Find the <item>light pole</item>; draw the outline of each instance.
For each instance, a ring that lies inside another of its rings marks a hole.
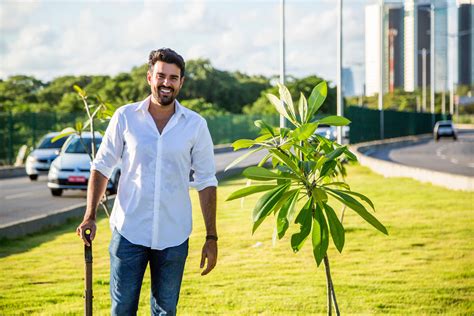
[[[342,89],[342,30],[342,9],[343,7],[342,0],[338,0],[338,22],[337,26],[338,30],[337,34],[338,38],[337,43],[337,116],[344,116],[343,102]],[[342,144],[342,126],[337,126],[337,143]]]
[[[379,80],[378,107],[380,115],[380,139],[384,139],[384,123],[383,100],[383,80],[384,70],[383,72],[384,46],[384,0],[379,0],[380,8],[380,32],[379,36],[380,44],[380,51],[379,74],[380,78]]]
[[[422,112],[426,112],[426,99],[427,101],[426,94],[426,69],[427,51],[424,47],[421,51],[422,59]]]
[[[430,29],[430,49],[431,53],[430,60],[430,102],[430,108],[432,116],[432,129],[435,124],[435,54],[435,9],[434,4],[431,4],[430,19],[431,24]]]
[[[285,83],[285,0],[281,0],[280,3],[280,82],[283,86]],[[280,128],[284,128],[286,125],[286,121],[284,116],[280,114]]]

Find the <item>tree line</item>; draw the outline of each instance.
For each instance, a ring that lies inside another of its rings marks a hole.
[[[15,75],[4,80],[0,79],[0,112],[10,112],[14,113],[37,112],[73,113],[83,111],[83,103],[72,87],[76,84],[84,89],[92,100],[99,98],[114,105],[119,106],[144,99],[151,93],[146,79],[147,63],[134,68],[129,72],[123,72],[113,76],[103,75],[59,76],[48,82],[26,75]],[[216,69],[209,60],[203,59],[189,60],[186,65],[185,83],[178,98],[183,105],[206,116],[225,114],[272,114],[277,112],[266,98],[264,94],[277,92],[276,77],[267,77],[260,75],[248,75],[238,71],[233,72]],[[300,90],[308,97],[314,86],[324,79],[316,76],[309,76],[304,78],[289,77],[286,83],[294,98],[298,99]],[[327,101],[322,110],[326,113],[335,113],[336,88],[329,88]]]

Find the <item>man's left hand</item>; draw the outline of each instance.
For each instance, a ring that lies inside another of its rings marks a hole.
[[[201,261],[200,266],[201,269],[204,268],[205,262],[207,258],[207,265],[204,271],[202,271],[201,275],[203,276],[208,274],[209,272],[213,270],[216,265],[218,252],[217,241],[213,240],[207,240],[204,245],[202,251]]]

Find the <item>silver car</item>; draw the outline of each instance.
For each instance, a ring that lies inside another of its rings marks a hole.
[[[75,190],[86,190],[90,174],[91,160],[90,155],[92,147],[92,133],[82,133],[82,139],[77,135],[70,136],[62,148],[59,156],[52,162],[48,177],[48,186],[53,196],[61,196],[64,189]],[[113,172],[107,186],[108,191],[113,195],[117,192],[120,175],[120,169],[116,168]],[[99,133],[95,133],[96,149],[97,150],[103,138]]]
[[[435,141],[437,141],[442,137],[451,137],[455,140],[457,140],[457,133],[452,122],[453,121],[446,120],[444,121],[440,121],[436,122],[434,129],[433,134]]]
[[[60,149],[66,141],[66,137],[53,142],[50,141],[56,136],[60,133],[48,133],[39,141],[38,145],[28,156],[25,165],[26,173],[32,181],[38,180],[37,179],[40,174],[47,174],[50,168],[51,163],[59,154]]]

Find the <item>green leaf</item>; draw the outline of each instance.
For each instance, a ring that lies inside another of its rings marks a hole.
[[[272,94],[266,94],[267,99],[273,104],[278,112],[279,113],[290,121],[293,121],[292,117],[289,114],[286,110],[283,104],[282,100],[279,99],[279,98]]]
[[[362,217],[366,221],[378,230],[387,235],[388,235],[388,232],[384,225],[379,222],[373,215],[369,213],[363,205],[351,196],[347,194],[337,190],[333,190],[328,188],[328,193],[330,194],[347,206],[352,209]]]
[[[278,186],[274,189],[264,194],[257,202],[254,208],[253,213],[253,220],[254,224],[253,231],[254,233],[258,227],[261,223],[264,218],[269,215],[285,191],[289,188],[289,184],[284,184]]]
[[[347,183],[343,182],[332,182],[328,183],[322,185],[324,186],[337,186],[345,188],[346,190],[350,190],[350,186]]]
[[[269,139],[273,137],[270,133],[265,133],[267,134],[264,134],[260,136],[255,139],[255,143],[256,141],[257,143],[262,142]]]
[[[296,120],[296,113],[291,94],[286,86],[281,84],[278,84],[279,88],[279,93],[282,100],[287,104],[289,112],[289,114],[291,117],[293,122],[297,121]]]
[[[262,167],[268,160],[269,159],[273,156],[271,155],[273,154],[269,153],[268,154],[263,157],[265,158],[262,158],[258,165],[260,167]]]
[[[291,153],[287,153],[292,156],[287,156],[287,154],[280,151],[276,149],[270,149],[271,154],[272,152],[273,157],[277,159],[277,160],[285,165],[289,168],[299,177],[302,177],[301,172],[298,167],[296,163],[290,158],[294,157]]]
[[[263,147],[258,147],[260,148],[257,148],[247,152],[241,156],[236,159],[226,167],[224,171],[226,171],[232,167],[236,165],[247,158],[252,154],[263,149]]]
[[[357,157],[349,150],[350,149],[346,147],[346,149],[344,153],[347,158],[351,161],[357,161]]]
[[[344,246],[345,240],[345,232],[344,228],[342,224],[338,218],[334,210],[327,204],[325,203],[323,204],[329,224],[330,230],[331,235],[334,243],[339,252],[342,252]]]
[[[304,95],[300,91],[299,108],[299,113],[300,115],[301,121],[303,124],[306,120],[306,118],[308,110],[308,106],[307,101]]]
[[[375,212],[375,208],[373,203],[369,198],[362,194],[357,192],[352,191],[351,192],[349,188],[349,191],[343,190],[339,190],[339,192],[342,192],[347,194],[354,195],[358,197],[362,200],[364,201],[371,206],[371,207]]]
[[[238,190],[234,192],[230,195],[227,197],[226,201],[228,201],[244,197],[253,194],[260,192],[267,191],[276,188],[276,185],[256,185],[252,186],[248,186]]]
[[[53,143],[57,141],[59,139],[70,136],[72,134],[76,133],[76,131],[75,129],[71,127],[67,127],[61,131],[59,135],[55,136],[51,141]]]
[[[310,121],[313,116],[319,109],[323,103],[326,98],[327,94],[327,84],[324,80],[317,85],[313,89],[308,101],[308,113],[305,122],[306,122]]]
[[[84,130],[83,129],[83,123],[81,121],[77,121],[76,123],[75,130],[80,131]]]
[[[300,224],[300,232],[296,233],[291,236],[291,245],[294,252],[298,252],[302,247],[306,239],[311,232],[312,222],[312,199],[310,198],[300,211],[295,221],[296,224]]]
[[[318,204],[315,210],[313,223],[312,236],[313,254],[315,259],[318,267],[320,265],[327,251],[329,243],[329,234],[327,224],[321,209],[318,202]]]
[[[289,222],[291,221],[297,201],[300,190],[296,189],[288,192],[292,192],[286,199],[278,214],[277,219],[277,228],[278,238],[281,239],[285,234],[289,226]]]
[[[338,147],[331,152],[327,155],[328,160],[333,160],[340,156],[341,154],[345,152],[346,148],[345,144],[344,146],[342,146]]]
[[[254,122],[255,126],[259,127],[263,133],[263,134],[268,133],[270,133],[274,138],[275,134],[272,126],[269,125],[262,120],[257,120]]]
[[[73,89],[82,97],[84,97],[82,98],[86,97],[86,92],[77,85],[73,85]]]
[[[318,187],[315,187],[312,192],[313,198],[318,202],[327,202],[328,198],[327,193],[322,189]]]
[[[232,143],[232,147],[234,148],[234,151],[244,148],[248,148],[254,145],[255,144],[255,140],[247,139],[239,139]]]
[[[344,117],[340,116],[328,116],[316,121],[320,124],[325,124],[335,126],[343,126],[347,125],[351,123],[351,121]]]
[[[334,160],[327,160],[323,165],[320,172],[320,177],[323,177],[327,175],[332,171],[334,171],[337,164],[338,163]]]
[[[243,171],[243,175],[248,178],[254,180],[264,181],[268,181],[278,179],[288,179],[288,177],[273,172],[263,167],[253,166],[247,168]]]
[[[317,128],[318,127],[318,123],[307,123],[297,128],[293,131],[293,138],[300,141],[305,140],[312,136]]]

